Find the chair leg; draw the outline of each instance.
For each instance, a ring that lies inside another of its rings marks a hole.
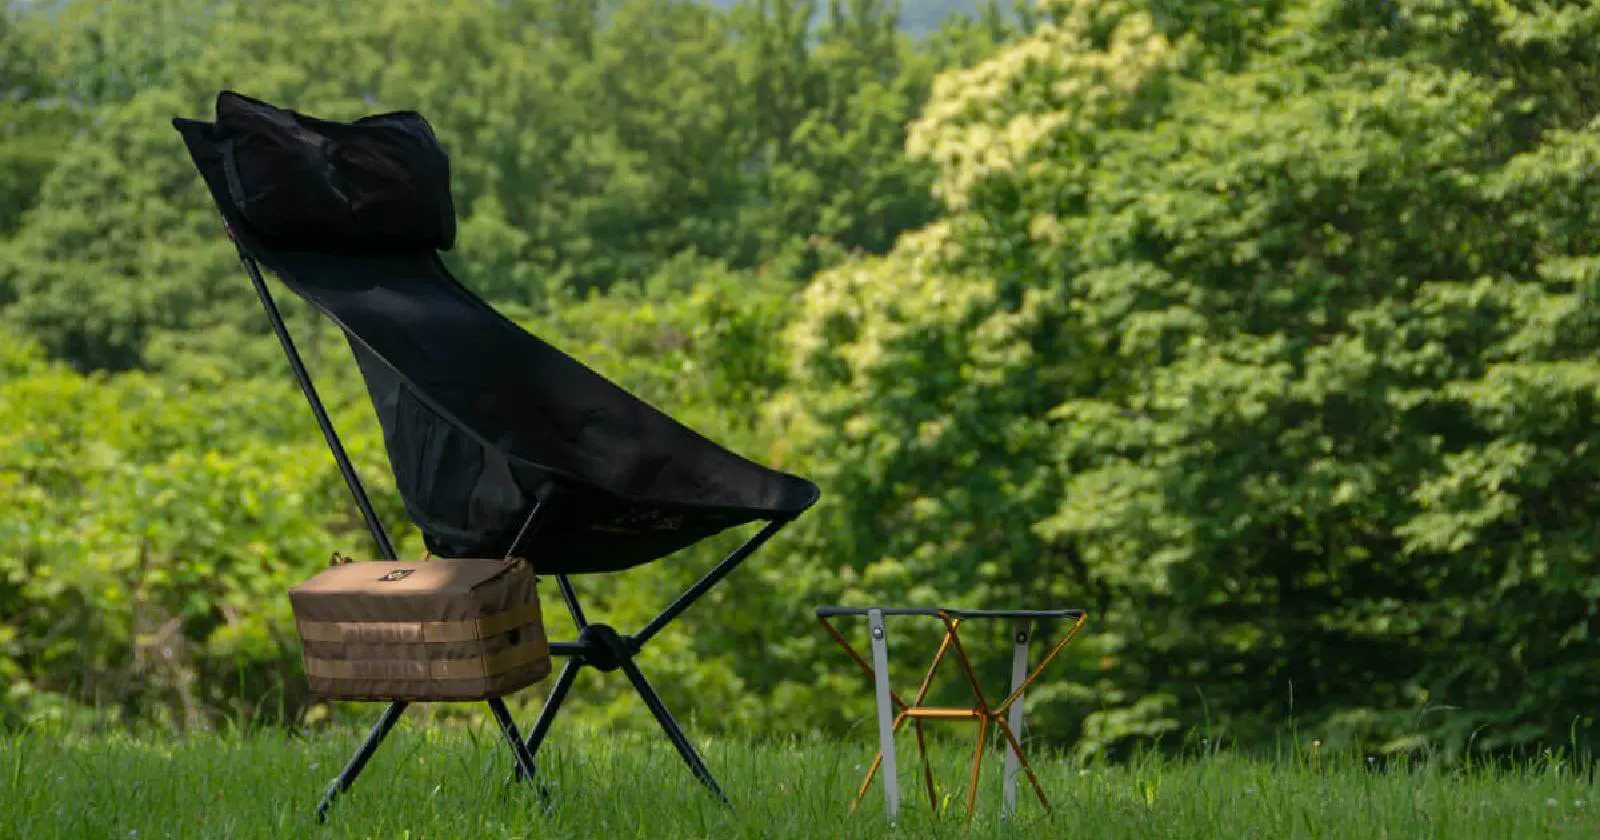
[[[395,702],[390,704],[378,721],[363,744],[347,764],[325,794],[316,811],[318,823],[325,821],[326,813],[336,798],[350,787],[381,743],[396,723],[408,704],[404,702]]]
[[[536,768],[532,757],[518,732],[516,725],[503,699],[496,696],[486,701],[512,751],[516,768],[516,778],[519,782],[524,779],[536,780]],[[548,792],[541,783],[538,788],[541,795],[548,799]]]
[[[619,662],[620,666],[644,702],[674,745],[682,758],[699,780],[724,804],[731,807],[731,802],[723,792],[701,758],[643,674],[630,657]]]
[[[623,636],[608,625],[589,622],[567,575],[556,576],[562,596],[579,630],[577,642],[553,644],[551,652],[569,656],[526,741],[529,757],[536,754],[571,688],[579,670],[586,666],[605,672],[621,669],[695,776],[726,806],[732,804],[659,696],[633,660],[651,637],[679,615],[789,520],[773,521],[754,537],[724,559],[635,636]]]
[[[568,660],[563,667],[532,729],[525,742],[525,749],[530,759],[536,756],[553,722],[584,663],[580,658],[575,657]]]

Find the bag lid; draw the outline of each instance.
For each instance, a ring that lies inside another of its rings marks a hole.
[[[339,595],[358,594],[372,596],[434,594],[466,594],[506,574],[523,563],[519,560],[449,558],[424,560],[415,562],[391,561],[354,561],[331,566],[303,583],[291,588],[291,595]]]

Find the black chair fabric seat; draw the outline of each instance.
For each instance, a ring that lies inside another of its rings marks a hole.
[[[346,332],[378,415],[399,490],[430,551],[447,557],[521,553],[543,574],[617,571],[660,558],[738,524],[801,513],[819,497],[812,482],[750,461],[701,435],[509,320],[455,278],[432,248],[375,251],[368,247],[296,249],[252,229],[229,190],[228,149],[239,137],[218,124],[177,118],[175,125],[240,247]],[[511,546],[537,500],[552,495],[561,512]]]

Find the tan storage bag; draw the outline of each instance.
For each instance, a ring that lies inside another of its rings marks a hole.
[[[331,566],[289,592],[302,647],[311,693],[322,698],[348,700],[478,700],[510,694],[547,677],[552,667],[532,568],[520,559],[429,559],[416,562],[347,560],[336,554]]]

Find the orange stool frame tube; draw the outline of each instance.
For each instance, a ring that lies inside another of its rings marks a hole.
[[[916,734],[926,790],[935,812],[938,806],[931,766],[928,760],[923,725],[924,720],[973,721],[978,723],[977,743],[972,763],[966,809],[969,816],[974,812],[979,777],[991,723],[1008,744],[1005,777],[1005,811],[1008,815],[1015,809],[1016,771],[1022,769],[1045,810],[1051,807],[1040,782],[1022,752],[1018,735],[1023,723],[1022,695],[1082,627],[1088,618],[1083,610],[961,610],[938,608],[880,608],[828,606],[816,609],[817,618],[835,640],[874,683],[877,693],[880,747],[850,806],[854,813],[882,767],[886,806],[891,821],[898,813],[898,781],[893,738],[907,719],[911,721]],[[936,616],[946,628],[943,638],[912,702],[908,703],[888,687],[887,636],[883,618],[892,615]],[[999,704],[989,704],[959,636],[959,626],[968,619],[1010,619],[1013,623],[1014,648],[1011,690]],[[971,707],[928,707],[922,705],[936,672],[952,649],[976,704]],[[1042,619],[1065,619],[1071,626],[1030,673],[1026,668],[1030,623]],[[870,664],[843,636],[830,619],[842,616],[865,616],[869,619],[874,663]]]

